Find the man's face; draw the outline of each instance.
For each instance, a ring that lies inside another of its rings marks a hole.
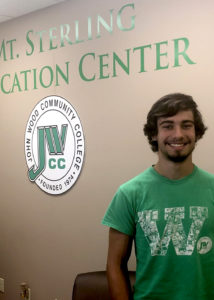
[[[180,162],[184,161],[189,157],[190,157],[193,150],[195,146],[196,138],[195,132],[194,119],[192,111],[189,110],[185,111],[179,111],[176,115],[169,117],[162,117],[158,119],[157,124],[158,129],[158,133],[154,140],[156,140],[158,144],[158,150],[159,158],[162,157],[166,158],[168,160],[175,162]]]

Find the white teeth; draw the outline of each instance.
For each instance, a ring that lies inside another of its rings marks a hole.
[[[183,146],[185,144],[170,144],[171,146],[176,147]]]

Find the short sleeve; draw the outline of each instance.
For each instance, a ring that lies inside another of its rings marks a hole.
[[[102,220],[102,224],[115,229],[123,233],[128,235],[133,236],[135,232],[135,214],[134,212],[132,199],[129,199],[120,188],[119,188],[108,208]]]

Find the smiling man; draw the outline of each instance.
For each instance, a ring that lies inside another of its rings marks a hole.
[[[194,149],[197,137],[196,137],[193,114],[191,110],[181,111],[175,115],[170,117],[160,117],[157,122],[157,135],[152,137],[152,141],[157,143],[158,147],[158,153],[159,159],[157,163],[154,168],[158,172],[163,175],[166,173],[166,176],[172,179],[176,179],[182,176],[181,172],[183,171],[188,173],[193,170],[192,156],[192,152]],[[175,177],[169,174],[170,171],[176,171]],[[180,163],[185,162],[185,165]]]
[[[157,152],[158,158],[157,163],[126,183],[121,185],[114,197],[101,223],[110,227],[109,236],[109,245],[107,263],[107,271],[110,290],[113,300],[210,300],[214,300],[214,249],[213,245],[214,237],[214,175],[207,173],[193,164],[192,153],[198,140],[204,135],[206,129],[196,103],[191,96],[178,93],[167,95],[158,100],[152,107],[147,117],[147,122],[144,127],[144,132],[147,137],[153,151]],[[127,262],[130,256],[133,239],[135,243],[137,268],[136,273],[136,281],[132,292],[128,276]]]

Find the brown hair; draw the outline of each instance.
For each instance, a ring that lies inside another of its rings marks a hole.
[[[194,120],[195,130],[196,136],[196,140],[199,140],[204,134],[207,129],[203,122],[201,113],[197,110],[197,105],[191,96],[179,93],[173,93],[162,97],[158,101],[154,103],[147,116],[147,122],[144,126],[144,133],[147,137],[153,151],[156,152],[158,151],[158,146],[157,141],[153,141],[153,137],[157,135],[158,132],[157,123],[158,118],[163,117],[168,117],[176,115],[178,112],[183,111],[191,110],[193,114]]]

